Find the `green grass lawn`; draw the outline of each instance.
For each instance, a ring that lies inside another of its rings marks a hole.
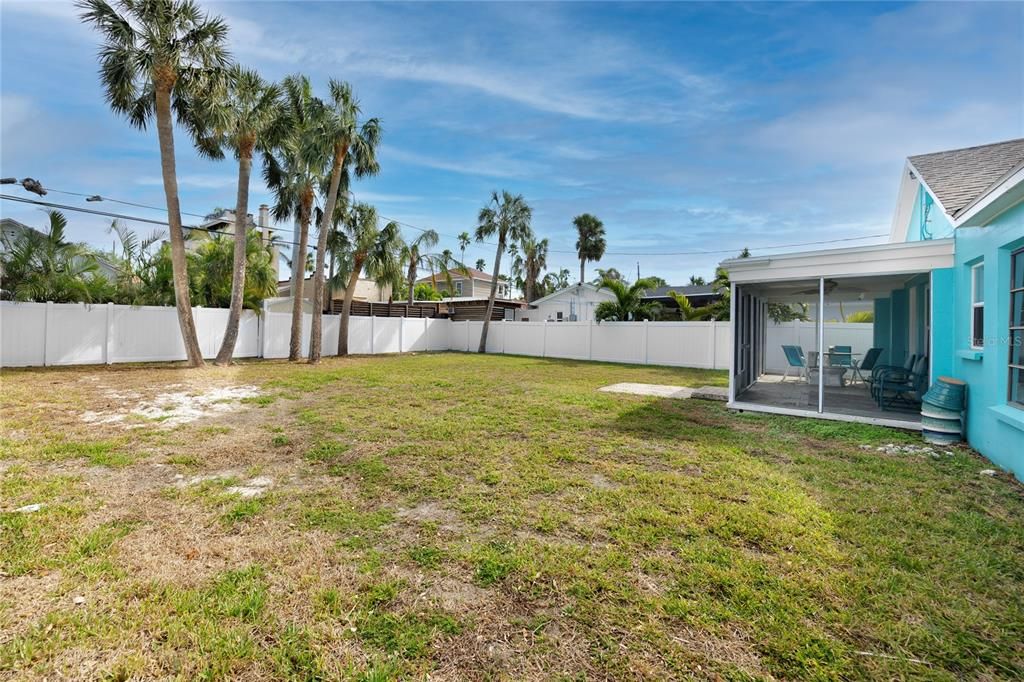
[[[152,679],[570,679],[998,679],[1024,676],[1024,491],[1012,478],[979,476],[989,464],[964,447],[941,454],[885,454],[876,445],[919,443],[918,435],[874,427],[730,412],[720,403],[613,395],[595,389],[622,381],[698,386],[727,383],[721,372],[446,353],[325,361],[319,368],[271,362],[197,371],[155,366],[3,372],[0,383],[0,678]],[[164,392],[192,397],[239,385],[259,388],[255,397],[207,399],[196,421],[140,409]],[[32,514],[13,510],[36,502],[44,506]]]

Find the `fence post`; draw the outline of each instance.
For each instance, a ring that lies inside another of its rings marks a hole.
[[[592,314],[588,319],[587,346],[587,361],[592,360],[593,330],[593,319]]]
[[[47,301],[45,305],[44,322],[43,367],[48,366],[49,358],[50,334],[52,326],[52,321],[53,301]]]
[[[371,303],[370,326],[370,355],[375,354],[375,318],[372,312],[372,305]]]
[[[113,360],[111,351],[113,340],[113,322],[115,309],[113,302],[108,302],[106,309],[106,327],[104,349],[103,358],[104,364],[112,364]]]
[[[501,336],[502,341],[500,353],[505,354],[506,350],[506,343],[507,329],[506,320],[502,320],[502,324],[501,327],[502,331]]]
[[[404,335],[404,318],[399,318],[399,353],[404,353],[404,343],[403,339]],[[389,302],[388,306],[389,314],[390,318],[390,311],[391,305]]]
[[[643,340],[644,358],[643,362],[646,366],[648,364],[649,352],[649,320],[644,319],[643,323],[644,341]]]
[[[710,323],[711,333],[711,369],[713,370],[717,369],[717,321],[713,321]]]
[[[548,322],[545,321],[543,324],[542,345],[542,353],[541,357],[546,357],[546,345]]]

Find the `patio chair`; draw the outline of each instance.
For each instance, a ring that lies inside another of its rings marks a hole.
[[[788,376],[791,369],[797,368],[797,377],[800,379],[806,379],[806,374],[807,366],[802,348],[794,345],[782,345],[786,358],[788,364],[783,375],[782,382],[784,382]]]
[[[883,351],[883,349],[878,347],[872,347],[866,353],[861,361],[854,360],[852,364],[854,375],[863,383],[867,383],[863,372],[871,372],[877,363],[878,359]]]
[[[917,355],[911,354],[907,359],[903,365],[893,365],[891,364],[875,365],[870,376],[867,380],[871,397],[878,403],[877,391],[880,378],[883,373],[890,372],[901,372],[905,375],[912,371],[914,364],[917,359]],[[892,379],[896,377],[889,377]]]
[[[837,345],[829,348],[829,352],[828,357],[830,366],[847,367],[853,367],[852,352],[852,347],[848,345]]]
[[[915,362],[912,370],[908,373],[899,370],[883,371],[879,376],[877,391],[877,401],[879,406],[883,411],[899,402],[909,407],[915,407],[921,404],[921,397],[927,389],[928,381],[928,361],[927,356],[921,355]]]

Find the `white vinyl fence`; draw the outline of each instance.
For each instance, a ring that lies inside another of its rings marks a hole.
[[[181,360],[186,359],[174,307],[0,302],[0,367],[68,365]],[[731,345],[728,322],[658,322],[624,323],[495,321],[490,325],[487,352],[558,358],[715,369],[728,369]],[[423,318],[391,318],[351,316],[348,349],[354,355],[449,350],[474,352],[478,347],[483,323]],[[234,357],[287,358],[291,314],[243,311]],[[214,358],[222,340],[228,313],[226,309],[193,308],[203,357]],[[322,330],[323,355],[336,355],[339,316],[324,315]],[[302,353],[307,351],[312,315],[304,314]]]
[[[769,324],[767,329],[766,358],[765,366],[768,373],[783,373],[788,365],[781,345],[797,345],[802,347],[805,352],[817,349],[817,330],[815,322],[804,322],[794,321],[777,324]],[[854,353],[864,354],[874,343],[873,323],[825,323],[825,346],[842,345],[851,346]]]

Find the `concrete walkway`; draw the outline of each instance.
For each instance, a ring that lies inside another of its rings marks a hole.
[[[695,398],[711,400],[727,400],[728,394],[727,388],[707,386],[696,388],[666,385],[635,383],[619,383],[597,389],[604,392],[681,399]]]

